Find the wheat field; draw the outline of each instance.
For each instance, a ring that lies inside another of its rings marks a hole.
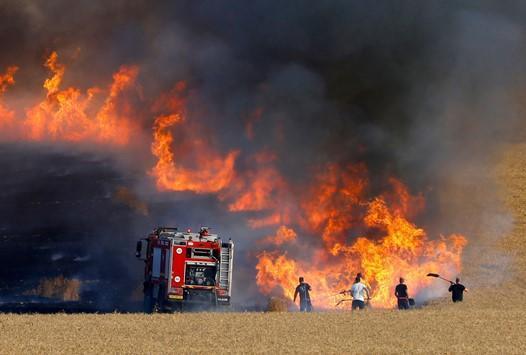
[[[463,304],[451,304],[447,299],[437,300],[420,309],[402,312],[394,310],[369,310],[362,312],[324,312],[308,314],[290,313],[226,313],[158,314],[154,315],[132,314],[22,315],[0,314],[0,354],[25,353],[190,353],[214,352],[225,353],[483,353],[526,354],[526,306],[523,301],[526,290],[523,280],[526,275],[526,248],[523,241],[526,225],[526,144],[509,146],[496,156],[494,176],[498,179],[499,192],[506,207],[514,217],[512,228],[505,237],[488,244],[488,248],[494,248],[511,260],[507,273],[509,277],[496,287],[471,289]],[[475,272],[477,267],[470,267]]]
[[[185,353],[201,352],[330,353],[395,353],[399,352],[442,353],[472,352],[477,353],[523,353],[526,348],[526,323],[523,309],[508,309],[502,312],[492,309],[472,310],[456,305],[408,312],[388,311],[375,311],[348,313],[317,313],[309,314],[287,313],[237,313],[215,314],[210,313],[163,315],[112,314],[104,315],[6,315],[0,318],[0,352],[8,354],[17,353]]]

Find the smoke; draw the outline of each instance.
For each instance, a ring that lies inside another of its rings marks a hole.
[[[0,60],[0,72],[12,64],[20,67],[15,84],[2,97],[21,118],[28,103],[44,95],[40,88],[47,75],[42,63],[53,49],[67,65],[63,86],[87,87],[108,85],[112,74],[122,65],[138,65],[140,72],[128,113],[140,131],[125,149],[91,144],[3,143],[2,165],[4,171],[1,226],[6,248],[1,248],[10,271],[1,275],[6,288],[31,288],[42,277],[61,275],[97,281],[80,292],[90,293],[102,305],[116,305],[141,283],[141,265],[132,259],[133,243],[157,225],[207,226],[237,241],[235,285],[239,302],[255,302],[260,296],[255,284],[257,241],[274,233],[272,229],[251,230],[246,221],[268,216],[257,211],[229,213],[229,194],[196,194],[189,192],[158,192],[150,172],[156,161],[150,153],[155,101],[182,80],[187,83],[186,114],[188,124],[175,133],[179,153],[197,137],[204,137],[209,145],[223,154],[239,149],[235,169],[260,174],[267,163],[284,177],[288,186],[305,187],[327,162],[343,167],[350,163],[365,163],[371,178],[371,197],[384,190],[388,177],[397,176],[414,192],[426,195],[426,212],[414,218],[434,235],[461,232],[469,237],[466,265],[482,250],[487,251],[510,228],[511,219],[501,206],[490,169],[501,143],[523,138],[524,47],[524,6],[501,3],[415,2],[386,1],[373,4],[351,1],[238,1],[114,2],[8,1],[0,3],[0,41],[4,46]],[[289,190],[290,197],[270,191],[282,211],[298,209],[293,203],[304,191],[298,188]],[[502,275],[502,257],[495,252],[486,267],[497,268],[495,275]],[[265,163],[254,157],[266,150],[278,158]],[[319,237],[305,239],[305,244],[320,245]],[[480,262],[470,270],[475,274]]]
[[[409,133],[410,147],[405,147],[399,152],[399,161],[419,170],[419,174],[410,174],[417,182],[434,185],[436,209],[440,212],[434,222],[470,236],[473,242],[466,252],[464,262],[472,284],[481,286],[500,282],[510,276],[506,274],[510,260],[499,251],[498,241],[512,229],[512,217],[503,205],[494,166],[504,143],[523,140],[523,120],[522,93],[524,89],[524,24],[514,20],[507,11],[486,11],[483,6],[478,12],[465,9],[456,13],[448,29],[443,31],[428,59],[429,73],[441,73],[442,77],[428,83],[416,82],[412,96],[412,104],[416,107]]]

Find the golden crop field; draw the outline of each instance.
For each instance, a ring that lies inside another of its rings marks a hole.
[[[451,304],[448,299],[437,300],[420,309],[402,312],[394,310],[369,310],[362,312],[322,312],[309,314],[291,313],[211,313],[142,315],[138,314],[72,315],[18,315],[8,314],[0,315],[0,353],[199,353],[203,352],[266,353],[500,353],[526,353],[526,307],[525,303],[526,249],[524,241],[526,230],[526,144],[509,147],[497,156],[495,175],[499,182],[501,197],[514,216],[512,229],[505,238],[488,243],[488,248],[495,248],[511,261],[505,278],[491,287],[475,287],[466,295],[464,304]],[[466,265],[467,278],[476,273],[478,267]]]
[[[408,312],[388,311],[376,311],[348,313],[234,313],[216,314],[210,313],[163,315],[143,315],[121,314],[95,315],[6,315],[1,318],[0,353],[165,353],[220,352],[311,353],[354,353],[435,352],[444,353],[473,352],[523,353],[526,348],[526,329],[525,312],[520,309],[465,309],[453,305],[434,309],[425,309]]]

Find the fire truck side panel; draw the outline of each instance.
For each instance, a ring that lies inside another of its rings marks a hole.
[[[161,265],[162,249],[154,246],[153,251],[152,272],[152,278],[159,278],[161,273]]]
[[[170,260],[171,249],[170,248],[170,242],[166,240],[154,239],[152,244],[152,280],[157,283],[161,282],[166,281],[168,275]]]
[[[171,288],[180,288],[184,285],[185,275],[185,270],[186,246],[177,245],[173,247],[172,258],[171,283]]]
[[[168,279],[170,275],[171,252],[172,251],[170,247],[163,249],[163,257],[161,263],[162,271],[162,275],[165,280],[170,281]],[[169,284],[168,282],[166,283]]]

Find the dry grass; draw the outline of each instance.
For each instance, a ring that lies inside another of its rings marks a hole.
[[[204,352],[335,353],[526,353],[526,306],[523,299],[526,292],[523,281],[526,274],[526,245],[524,238],[526,231],[526,144],[509,147],[499,156],[496,173],[502,188],[501,195],[514,217],[513,230],[504,238],[488,244],[488,248],[495,248],[512,261],[507,280],[496,289],[475,288],[471,290],[463,304],[451,304],[446,300],[439,300],[422,309],[404,312],[385,310],[370,310],[362,312],[322,313],[303,314],[295,313],[207,313],[166,315],[118,314],[96,315],[0,315],[0,353],[195,353]],[[282,306],[278,301],[275,308]]]
[[[283,298],[275,297],[271,297],[268,301],[267,307],[267,311],[272,312],[286,312],[294,307],[291,301],[288,300]]]
[[[395,352],[450,353],[468,352],[475,353],[520,353],[526,351],[526,323],[523,310],[513,309],[499,311],[492,309],[473,310],[463,308],[460,304],[407,312],[391,311],[370,311],[350,313],[236,313],[214,314],[210,313],[163,315],[128,315],[122,314],[90,315],[6,315],[0,318],[0,353],[172,353],[217,352],[314,353],[391,353]]]
[[[501,193],[509,210],[513,212],[514,216],[514,228],[510,234],[502,242],[502,247],[513,257],[513,261],[511,271],[518,283],[524,285],[524,278],[526,275],[526,178],[526,144],[518,144],[504,149],[497,170],[497,174],[498,178],[501,182],[502,189]]]
[[[53,278],[42,278],[36,288],[25,292],[24,295],[31,295],[66,301],[76,301],[80,300],[80,292],[81,282],[77,279],[68,279],[61,275]]]

